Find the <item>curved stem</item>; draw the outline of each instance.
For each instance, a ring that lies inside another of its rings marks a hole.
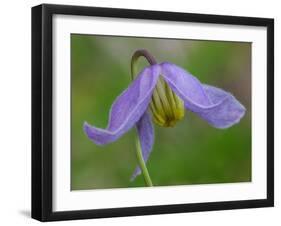
[[[153,186],[152,181],[151,179],[145,163],[144,159],[143,159],[141,147],[140,142],[137,136],[136,141],[136,151],[137,157],[139,164],[140,168],[141,168],[144,179],[147,186],[151,187]]]
[[[133,81],[136,73],[136,63],[138,59],[138,58],[142,56],[146,58],[150,65],[157,64],[157,62],[155,59],[147,50],[143,49],[138,49],[140,50],[136,50],[133,55],[131,61],[131,77]],[[147,169],[146,164],[143,158],[140,142],[138,136],[136,139],[136,149],[137,159],[143,175],[146,185],[151,187],[152,186],[153,186],[149,173]]]
[[[136,73],[136,62],[138,59],[138,58],[142,56],[146,58],[146,59],[149,63],[151,65],[157,64],[157,61],[156,60],[147,50],[143,49],[138,49],[140,50],[136,50],[133,55],[131,61],[131,74],[132,80],[133,80]]]

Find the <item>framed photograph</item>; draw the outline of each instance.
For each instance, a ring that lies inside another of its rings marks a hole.
[[[32,8],[32,217],[41,221],[46,221],[127,216],[262,207],[274,206],[273,163],[274,141],[274,19],[152,11],[43,4]]]

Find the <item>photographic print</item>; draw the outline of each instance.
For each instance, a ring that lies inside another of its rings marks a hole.
[[[201,184],[251,182],[251,42],[241,42],[174,39],[110,36],[83,34],[71,34],[71,190],[127,188],[154,186],[167,186]]]
[[[32,8],[32,212],[32,217],[41,221],[49,221],[205,211],[265,207],[274,205],[274,24],[274,19],[138,10],[42,4]]]

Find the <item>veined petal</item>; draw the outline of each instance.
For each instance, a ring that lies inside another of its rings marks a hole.
[[[148,112],[145,112],[136,125],[139,138],[142,151],[142,155],[145,162],[147,162],[148,159],[152,149],[154,142],[154,130],[150,115]],[[135,170],[131,178],[131,180],[134,180],[136,176],[138,176],[141,172],[141,170],[139,166],[135,169]]]
[[[206,112],[202,111],[202,112],[198,114],[212,125],[218,128],[227,128],[239,122],[240,120],[244,115],[246,110],[244,106],[231,94],[219,88],[214,87],[209,85],[203,85],[203,87],[209,98],[212,102],[213,103],[217,106],[213,108],[206,111]]]
[[[183,69],[173,64],[165,62],[161,64],[161,74],[172,89],[184,102],[187,109],[196,113],[208,122],[213,126],[217,128],[225,128],[229,127],[238,122],[244,116],[245,110],[244,106],[237,101],[234,96],[229,93],[217,88],[210,86],[206,85],[202,85],[199,80],[189,73]]]
[[[111,108],[108,125],[106,129],[102,129],[92,126],[85,122],[84,125],[84,130],[87,135],[91,140],[97,144],[102,145],[115,141],[132,127],[137,123],[146,110],[151,99],[152,94],[160,73],[160,69],[159,65],[154,65],[144,69],[132,83],[121,95],[117,97]]]
[[[187,108],[194,109],[194,111],[199,111],[207,106],[211,106],[212,104],[205,92],[199,80],[195,77],[183,69],[171,63],[166,62],[161,64],[161,74],[172,89],[180,98],[184,101]]]

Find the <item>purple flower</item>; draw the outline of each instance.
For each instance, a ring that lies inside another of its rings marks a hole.
[[[177,65],[167,62],[162,63],[152,63],[141,72],[137,76],[127,89],[117,97],[112,106],[110,112],[108,125],[106,129],[99,128],[89,125],[86,121],[84,124],[84,130],[88,137],[95,143],[99,145],[105,145],[115,141],[132,128],[136,126],[141,148],[143,158],[145,162],[147,161],[153,146],[154,140],[154,133],[151,115],[153,116],[154,122],[163,127],[171,127],[184,117],[184,108],[195,113],[214,127],[219,128],[227,128],[239,122],[245,112],[245,108],[229,93],[213,86],[203,84],[195,77]],[[142,172],[138,166],[133,175],[132,179]]]

